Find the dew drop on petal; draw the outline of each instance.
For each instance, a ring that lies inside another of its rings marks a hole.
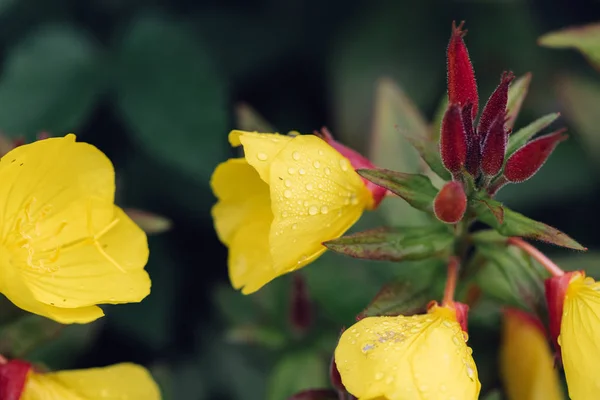
[[[284,183],[287,188],[288,186],[288,188],[292,186],[292,184],[291,180],[287,179],[286,179]]]
[[[256,154],[258,155],[257,156],[258,160],[262,161],[266,161],[268,157],[266,153],[260,152]]]
[[[339,162],[340,167],[342,170],[343,171],[347,171],[348,169],[348,161],[345,159],[340,159]]]
[[[288,217],[288,213],[287,211],[283,211],[282,213],[282,217],[284,218]]]
[[[379,380],[383,379],[384,375],[383,373],[379,372],[377,372],[374,377],[376,379],[374,380]]]
[[[300,160],[301,157],[299,152],[298,151],[294,151],[292,155],[293,159],[297,161]]]
[[[302,168],[300,168],[298,171],[300,175],[303,175],[307,172]]]
[[[291,167],[289,167],[288,170],[288,174],[292,175],[295,174],[296,170],[295,168]]]
[[[294,230],[296,230],[298,227],[297,223],[293,223],[295,224],[292,224],[291,228]]]
[[[319,149],[318,152],[319,155],[322,156],[324,154],[322,150]]]
[[[293,197],[292,196],[292,191],[290,190],[285,190],[284,193],[284,197],[289,198]]]
[[[390,384],[394,381],[394,377],[390,375],[386,378],[385,383],[389,385]]]
[[[318,161],[314,161],[313,166],[318,169],[319,167],[320,169],[320,162]]]
[[[305,200],[303,203],[303,206],[306,207],[308,206],[309,202]]]
[[[310,183],[306,185],[306,190],[310,191],[313,190],[313,185]]]
[[[320,210],[322,214],[327,214],[329,210],[327,206],[322,206]]]
[[[308,211],[310,215],[316,215],[318,212],[318,210],[316,206],[311,206]]]
[[[330,168],[326,167],[328,168],[325,168],[325,173],[326,175],[330,175],[331,173],[331,172]]]

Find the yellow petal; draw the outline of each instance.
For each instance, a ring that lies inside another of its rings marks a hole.
[[[232,131],[229,136],[230,143],[234,146],[243,145],[245,158],[250,165],[255,168],[264,182],[269,182],[269,170],[271,162],[275,159],[276,156],[293,138],[282,135],[240,131]]]
[[[124,399],[131,400],[160,400],[161,396],[158,387],[149,373],[145,368],[134,364],[124,363],[107,367],[82,370],[65,371],[43,374],[31,372],[28,376],[21,400],[120,400]]]
[[[290,143],[281,150],[271,163],[269,181],[274,219],[270,234],[271,253],[276,271],[283,273],[297,269],[312,261],[325,251],[325,247],[320,243],[339,237],[357,221],[365,208],[372,204],[372,197],[359,176],[354,170],[347,159],[321,139],[312,135],[301,135],[293,138]]]
[[[226,245],[230,244],[236,232],[244,223],[245,219],[258,209],[265,208],[270,209],[270,198],[268,184],[262,181],[254,168],[243,158],[230,159],[216,167],[211,179],[211,187],[218,201],[211,211],[217,233],[221,241]]]
[[[508,400],[563,400],[564,398],[560,385],[558,372],[554,366],[553,355],[548,340],[543,331],[542,323],[538,326],[533,322],[521,316],[518,312],[508,311],[504,317],[503,332],[500,356],[501,366],[501,372]]]
[[[475,365],[461,329],[453,311],[437,306],[430,314],[407,317],[371,317],[363,319],[344,332],[335,351],[335,360],[343,382],[349,392],[362,400],[382,398],[390,400],[419,400],[426,398],[433,400],[442,400],[453,398],[464,400],[476,400],[479,393],[480,386]]]
[[[571,281],[567,289],[564,304],[560,335],[558,340],[561,347],[563,363],[568,385],[569,395],[572,400],[596,400],[600,391],[600,380],[597,372],[600,368],[600,343],[597,338],[600,331],[600,284],[595,282],[590,277],[586,278],[578,273]]]
[[[11,278],[0,280],[0,290],[17,305],[29,311],[55,319],[60,322],[89,322],[103,315],[101,310],[93,304],[138,301],[149,293],[150,281],[143,269],[147,261],[148,251],[145,234],[119,209],[114,207],[114,173],[112,165],[103,153],[89,144],[76,142],[73,134],[63,138],[53,138],[18,147],[0,159],[0,196],[1,238],[0,275]]]

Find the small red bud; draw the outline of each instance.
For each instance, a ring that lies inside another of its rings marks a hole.
[[[553,133],[542,136],[528,143],[515,152],[508,160],[505,167],[504,175],[509,182],[522,182],[532,177],[542,166],[558,144],[567,139],[568,135],[562,135],[567,129],[562,129]]]
[[[477,130],[479,134],[482,138],[485,138],[496,119],[501,118],[503,123],[506,115],[506,109],[508,98],[508,91],[510,83],[514,80],[514,74],[511,72],[504,72],[501,78],[501,82],[490,97],[483,110],[479,122]]]
[[[467,153],[466,169],[472,177],[477,178],[479,175],[479,171],[481,160],[481,147],[479,135],[474,129],[473,121],[471,116],[473,104],[469,103],[462,108],[462,117],[464,128],[466,133],[468,146]]]
[[[462,184],[456,181],[452,181],[445,184],[445,185],[438,193],[434,201],[434,211],[437,218],[445,223],[454,224],[461,220],[466,210],[467,200]]]
[[[504,115],[499,115],[492,124],[487,135],[484,140],[481,158],[481,170],[488,176],[496,176],[500,171],[503,164],[506,150],[507,136],[504,127]]]
[[[477,87],[473,67],[469,58],[468,51],[463,40],[463,36],[467,33],[463,29],[464,21],[457,27],[454,21],[452,27],[452,35],[447,49],[448,93],[449,103],[463,106],[468,103],[473,104],[471,118],[475,120],[478,110],[478,98]]]
[[[465,164],[467,156],[467,137],[462,119],[461,108],[456,104],[451,104],[448,108],[443,118],[440,137],[440,152],[442,161],[445,167],[453,174],[459,174]]]
[[[584,273],[582,270],[577,272],[568,272],[563,275],[549,278],[545,280],[545,294],[549,315],[549,325],[551,338],[559,360],[561,359],[561,354],[560,347],[558,343],[558,337],[560,333],[564,302],[568,285],[575,274]]]
[[[459,323],[461,327],[464,332],[468,332],[468,316],[469,306],[466,304],[458,302],[454,302],[453,305],[455,309],[457,320]]]
[[[22,360],[12,360],[8,362],[0,365],[0,399],[5,400],[18,400],[20,399],[25,386],[27,375],[32,365]]]
[[[322,128],[321,132],[315,132],[315,135],[319,136],[342,155],[348,159],[354,169],[375,169],[376,167],[370,160],[354,150],[336,141],[327,128]],[[374,201],[374,207],[378,206],[386,195],[387,189],[381,187],[363,178],[362,177],[363,182],[367,188],[372,194]]]
[[[293,285],[291,293],[290,316],[290,323],[295,332],[299,334],[305,334],[310,328],[313,322],[312,308],[304,278],[299,274],[294,274]]]

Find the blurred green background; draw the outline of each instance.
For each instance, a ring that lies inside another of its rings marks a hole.
[[[452,20],[466,20],[469,33],[466,39],[479,83],[481,102],[492,92],[505,68],[519,76],[531,71],[534,77],[516,128],[550,112],[559,111],[564,115],[554,126],[568,126],[572,139],[561,145],[541,172],[525,184],[504,189],[498,197],[513,209],[565,231],[593,251],[583,257],[567,250],[545,248],[571,268],[599,267],[597,224],[600,220],[600,76],[577,52],[545,49],[535,43],[547,31],[600,19],[600,2],[561,0],[400,1],[234,0],[217,2],[184,0],[0,0],[0,131],[11,137],[25,136],[30,141],[41,131],[57,136],[75,131],[80,139],[98,145],[114,162],[118,176],[117,203],[161,214],[173,221],[173,230],[150,238],[151,257],[147,268],[153,280],[152,294],[140,304],[107,307],[106,317],[91,325],[62,328],[38,319],[17,320],[18,312],[4,301],[1,318],[0,351],[58,368],[92,367],[128,360],[147,365],[160,382],[166,399],[280,400],[305,387],[328,387],[327,368],[340,328],[348,326],[388,278],[433,273],[441,271],[418,264],[369,264],[328,254],[301,272],[307,281],[316,319],[308,335],[299,335],[289,328],[290,276],[278,279],[253,296],[243,296],[228,287],[225,249],[215,236],[209,212],[214,200],[207,182],[216,164],[236,154],[227,144],[227,133],[236,126],[240,103],[250,105],[279,130],[309,132],[327,125],[341,141],[366,152],[372,125],[376,84],[381,76],[392,78],[430,121],[445,91],[445,50]],[[485,394],[498,386],[495,363],[498,335],[492,330],[484,337],[471,333]],[[389,223],[418,223],[419,216],[407,213],[398,199],[393,216],[387,211],[366,215],[357,229]],[[405,149],[399,149],[392,166],[403,166]],[[481,331],[498,322],[487,315]]]

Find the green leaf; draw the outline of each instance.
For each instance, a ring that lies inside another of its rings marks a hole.
[[[526,126],[520,129],[511,135],[510,135],[507,147],[505,159],[508,159],[511,155],[528,142],[531,138],[554,122],[560,115],[560,113],[553,113],[544,116],[538,119]]]
[[[582,53],[595,68],[600,69],[600,23],[593,23],[591,24],[565,29],[548,33],[539,38],[538,43],[542,46],[554,48],[572,48],[576,49]]]
[[[24,356],[33,349],[55,338],[65,326],[46,318],[36,315],[26,315],[11,323],[0,327],[0,354],[8,355],[14,358],[20,358]]]
[[[233,344],[250,344],[262,346],[266,348],[275,350],[280,349],[286,344],[287,338],[281,331],[269,327],[250,325],[243,326],[237,326],[227,331],[225,337],[227,341]]]
[[[427,137],[412,135],[408,133],[404,133],[405,138],[413,145],[423,159],[431,169],[435,173],[441,178],[445,180],[450,180],[451,176],[448,170],[446,170],[442,162],[438,142],[432,140]]]
[[[176,167],[203,182],[207,182],[216,164],[227,157],[227,120],[225,87],[204,46],[179,24],[156,17],[145,16],[136,19],[121,43],[117,66],[118,70],[117,103],[137,142],[142,148],[162,162]]]
[[[483,400],[502,400],[503,398],[501,392],[498,390],[493,390],[485,395],[482,399]]]
[[[515,80],[510,86],[508,93],[506,121],[505,125],[506,129],[512,129],[520,111],[523,102],[527,94],[532,77],[531,73],[528,73],[523,76]]]
[[[427,125],[417,108],[401,89],[393,80],[387,78],[379,80],[376,91],[373,124],[369,147],[369,159],[376,166],[387,169],[411,173],[421,172],[421,159],[413,147],[399,132],[413,132],[417,135],[427,135]],[[385,218],[388,224],[393,225],[401,224],[406,225],[421,225],[425,219],[424,215],[417,212],[403,201],[385,201],[380,205],[379,210]]]
[[[275,366],[269,379],[267,400],[283,400],[303,390],[324,387],[328,386],[327,380],[328,372],[328,367],[327,362],[318,355],[310,352],[286,354]]]
[[[148,234],[157,234],[165,232],[171,229],[172,225],[172,221],[165,217],[146,211],[130,208],[124,210],[129,217],[143,230]]]
[[[357,233],[323,243],[328,249],[343,254],[356,258],[378,260],[394,261],[419,260],[441,255],[450,251],[455,238],[450,232],[447,227],[437,224],[429,227],[400,227],[375,229]]]
[[[519,213],[512,211],[499,202],[488,198],[479,197],[472,200],[470,204],[472,208],[476,213],[477,219],[487,224],[505,236],[517,236],[530,238],[577,250],[586,250],[583,246],[564,233],[552,227],[540,222],[531,219]]]
[[[105,68],[94,45],[83,33],[64,26],[47,26],[35,31],[8,53],[0,83],[0,129],[10,136],[25,136],[27,141],[35,140],[37,134],[43,131],[56,135],[62,135],[79,129],[90,113],[98,96],[104,88],[105,77],[103,72]]]
[[[433,202],[438,191],[433,185],[428,177],[418,174],[410,174],[382,169],[360,169],[356,171],[363,177],[374,183],[387,189],[406,200],[411,206],[417,209],[428,212],[432,212]]]
[[[235,106],[236,124],[237,129],[245,131],[255,131],[263,133],[273,133],[278,131],[253,108],[249,104],[242,103]]]
[[[435,142],[439,142],[440,137],[441,133],[441,127],[443,118],[448,107],[448,99],[447,95],[444,95],[438,104],[434,116],[433,120],[430,127],[430,135],[431,139]]]
[[[414,283],[403,281],[396,281],[384,285],[380,291],[366,308],[366,309],[359,314],[359,318],[374,316],[409,315],[415,314],[424,311],[428,303],[434,297],[431,289],[425,285],[418,286]]]
[[[514,306],[532,312],[540,312],[545,308],[544,286],[543,281],[547,276],[542,269],[531,263],[530,259],[518,250],[504,246],[481,245],[476,248],[488,261],[477,275],[476,279],[483,292],[508,305]]]

